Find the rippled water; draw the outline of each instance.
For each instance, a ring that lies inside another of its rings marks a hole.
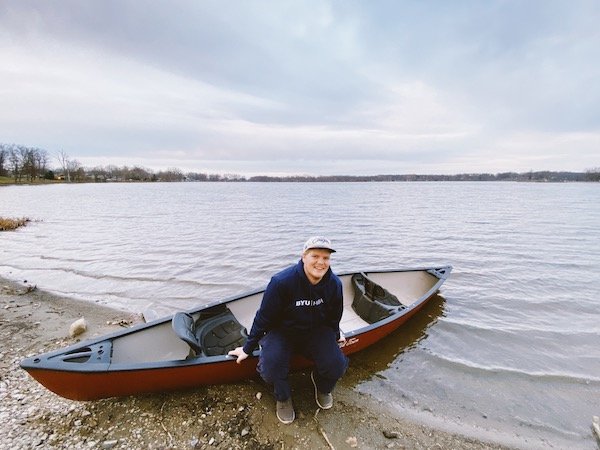
[[[29,281],[48,290],[137,312],[149,307],[164,313],[264,286],[275,271],[297,261],[303,240],[314,233],[330,235],[338,249],[333,261],[334,270],[345,271],[363,269],[452,264],[455,270],[442,289],[441,296],[410,327],[392,335],[379,349],[353,357],[355,374],[375,366],[378,375],[360,377],[358,388],[388,402],[392,400],[403,412],[428,421],[442,420],[445,427],[456,423],[459,431],[484,436],[492,432],[497,439],[525,448],[595,448],[590,419],[600,413],[600,184],[483,183],[211,183],[66,185],[0,188],[0,216],[25,216],[39,220],[14,233],[0,233],[0,276]]]

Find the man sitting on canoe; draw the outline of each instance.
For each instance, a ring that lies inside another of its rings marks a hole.
[[[330,240],[322,237],[311,237],[304,245],[302,257],[298,263],[274,275],[266,289],[245,345],[228,352],[232,356],[236,356],[238,364],[247,357],[260,343],[261,349],[257,371],[266,382],[273,385],[277,403],[276,410],[278,419],[285,424],[293,422],[295,416],[288,379],[290,360],[293,353],[298,353],[313,361],[316,367],[311,374],[317,405],[324,410],[333,407],[332,390],[347,368],[349,362],[338,345],[338,341],[345,341],[339,328],[343,307],[342,285],[340,279],[330,270],[330,257],[334,250]]]

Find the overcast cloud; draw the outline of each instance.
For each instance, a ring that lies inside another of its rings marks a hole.
[[[378,2],[324,1],[47,1],[3,0],[0,7],[0,142],[40,147],[53,154],[61,149],[87,166],[114,164],[240,174],[377,174],[491,172],[541,170],[583,171],[600,165],[600,1],[382,1]]]

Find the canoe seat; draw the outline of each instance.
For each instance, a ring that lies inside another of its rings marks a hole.
[[[226,309],[225,311],[208,317],[201,316],[197,321],[190,313],[179,312],[174,315],[172,321],[172,325],[173,329],[178,336],[190,346],[192,357],[199,356],[203,354],[207,356],[225,355],[231,350],[245,343],[247,336],[246,329],[238,322],[233,314]]]
[[[196,332],[197,336],[200,336],[200,340],[204,352],[207,356],[226,355],[229,351],[234,349],[239,346],[243,346],[246,341],[247,335],[246,329],[237,321],[235,317],[229,310],[218,315],[200,322]]]
[[[384,288],[368,278],[365,273],[358,273],[353,275],[351,279],[355,294],[352,306],[354,310],[362,319],[371,324],[390,316],[397,311],[405,308],[395,295],[392,294]]]
[[[201,354],[202,350],[199,339],[196,337],[195,330],[195,320],[191,314],[182,312],[176,312],[172,319],[172,327],[177,336],[187,343],[190,347],[195,356]]]

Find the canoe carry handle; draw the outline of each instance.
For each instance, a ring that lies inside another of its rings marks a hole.
[[[112,348],[112,342],[108,340],[88,345],[82,346],[65,353],[64,353],[48,358],[48,361],[58,361],[66,363],[76,363],[80,364],[84,363],[93,364],[106,364],[110,363]]]

